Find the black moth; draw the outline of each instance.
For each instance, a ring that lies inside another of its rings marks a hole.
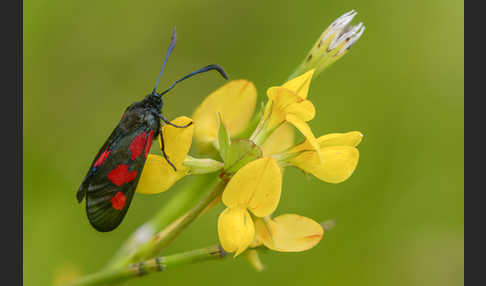
[[[161,111],[163,104],[162,96],[169,91],[178,83],[194,75],[216,69],[226,80],[227,77],[223,69],[217,65],[209,65],[187,75],[176,81],[166,90],[161,93],[156,92],[161,75],[168,58],[176,43],[176,31],[174,27],[170,44],[154,89],[141,101],[131,104],[125,111],[120,121],[100,150],[93,161],[86,176],[76,194],[79,203],[86,195],[86,210],[89,221],[96,230],[106,232],[115,229],[122,221],[130,205],[144,166],[148,152],[153,141],[160,133],[162,144],[162,153],[169,164],[176,169],[165,153],[161,128],[165,123],[178,128],[184,128],[190,125],[180,126],[173,124],[162,116]]]

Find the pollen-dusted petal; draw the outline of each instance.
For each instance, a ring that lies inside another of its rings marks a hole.
[[[245,80],[233,80],[213,92],[207,97],[203,101],[194,112],[193,116],[195,124],[195,139],[201,142],[212,142],[217,140],[217,134],[219,126],[219,118],[218,113],[220,113],[228,130],[230,136],[235,136],[244,131],[251,119],[256,105],[257,93],[256,89],[252,82]]]
[[[317,139],[320,148],[323,148],[333,146],[347,146],[356,147],[361,142],[363,135],[361,132],[355,131],[344,133],[332,133],[322,136]]]
[[[273,132],[267,139],[261,147],[263,152],[263,156],[281,152],[293,146],[294,142],[294,130],[292,126],[288,123],[284,123]]]
[[[255,222],[256,233],[265,246],[275,251],[288,252],[298,252],[307,250],[315,246],[321,239],[324,233],[322,226],[318,223],[311,219],[306,217],[294,214],[284,214],[266,222],[260,219]]]
[[[255,233],[254,224],[250,215],[246,209],[239,207],[233,208],[226,208],[220,215],[218,219],[218,236],[221,245],[226,252],[236,252],[235,257],[244,251],[249,245],[253,241]]]
[[[177,173],[173,169],[162,156],[157,155],[153,154],[149,154],[146,161],[143,169],[142,174],[137,186],[136,192],[144,194],[156,194],[167,190],[175,183],[179,180],[186,175],[187,168],[183,166],[177,169]]]
[[[297,95],[303,99],[307,99],[310,83],[315,69],[313,69],[309,71],[295,78],[294,78],[287,82],[283,85],[281,86],[293,91],[297,93]]]
[[[275,159],[268,157],[264,157],[249,163],[242,168],[232,177],[223,193],[222,200],[227,207],[247,207],[255,215],[260,217],[269,215],[275,210],[280,199],[282,179],[281,171]]]
[[[306,138],[309,143],[314,149],[314,150],[318,151],[319,149],[317,142],[317,141],[308,124],[300,118],[292,114],[288,114],[286,117],[287,122],[288,122],[295,126]]]
[[[170,161],[175,165],[177,169],[184,168],[182,164],[188,153],[190,149],[194,132],[194,124],[193,124],[185,128],[178,128],[168,125],[164,125],[162,129],[162,134],[164,138],[165,147],[165,151],[168,156]],[[184,116],[180,116],[170,122],[176,125],[184,125],[188,124],[192,122],[191,118]],[[161,139],[159,136],[159,143],[162,147]]]
[[[290,163],[299,168],[314,175],[321,180],[331,183],[339,183],[344,181],[350,177],[357,165],[359,158],[359,151],[355,147],[347,146],[333,146],[331,147],[323,148],[319,151],[321,155],[320,159],[316,152],[310,151],[304,152],[291,159],[290,158]]]

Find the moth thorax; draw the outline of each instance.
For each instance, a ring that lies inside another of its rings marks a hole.
[[[144,101],[150,106],[150,107],[155,108],[160,111],[163,105],[163,101],[161,96],[157,94],[152,93],[152,94],[147,95]]]

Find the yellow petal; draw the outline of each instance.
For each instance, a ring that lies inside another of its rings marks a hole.
[[[291,114],[295,115],[304,121],[309,121],[313,119],[316,113],[315,108],[311,101],[307,100],[298,103],[290,104],[285,110],[287,114]]]
[[[281,125],[285,120],[286,113],[285,108],[294,103],[302,101],[294,92],[285,88],[279,87],[272,87],[267,90],[267,94],[269,101],[267,104],[264,116],[265,118],[269,115],[267,126],[266,128],[269,130],[273,130],[277,127]]]
[[[293,103],[301,102],[304,100],[298,96],[295,92],[283,87],[272,87],[267,90],[267,96],[269,99],[275,101],[274,106],[282,110],[286,108],[289,105]]]
[[[284,252],[298,252],[307,250],[315,246],[321,239],[324,233],[322,226],[310,218],[294,214],[284,214],[266,222],[260,218],[255,222],[256,234],[265,246],[273,250]]]
[[[287,115],[292,115],[304,122],[308,121],[314,118],[315,114],[315,108],[311,101],[302,99],[294,92],[286,88],[280,87],[273,87],[268,89],[267,95],[270,100],[268,105],[269,107],[271,102],[271,110],[266,110],[265,114],[271,116],[269,117],[267,129],[272,130],[286,120]]]
[[[361,142],[363,135],[361,132],[355,131],[351,131],[353,132],[341,133],[332,133],[319,137],[317,140],[320,147],[321,148],[333,146],[347,146],[356,147]]]
[[[185,128],[178,128],[168,125],[163,125],[162,132],[163,136],[165,145],[165,151],[168,156],[170,160],[175,166],[178,169],[183,167],[182,163],[183,163],[190,149],[194,132],[194,124],[193,124]],[[171,123],[178,125],[185,125],[193,121],[190,118],[185,116],[181,116],[171,121]],[[159,136],[159,143],[161,147],[162,144]]]
[[[258,237],[257,228],[257,223],[260,219],[261,218],[257,218],[255,222],[255,228],[256,234],[254,240],[250,243],[249,247],[254,248],[262,245],[263,243],[259,236]]]
[[[333,147],[322,148],[320,151],[321,157],[316,152],[312,151],[304,152],[289,160],[291,164],[303,170],[312,174],[321,180],[331,183],[339,183],[344,181],[351,176],[357,165],[359,158],[359,152],[355,147],[347,146],[331,146]]]
[[[303,99],[306,99],[308,95],[308,92],[313,73],[314,73],[315,69],[313,69],[289,81],[282,86],[293,91]]]
[[[305,141],[293,147],[286,152],[289,153],[296,153],[304,151],[312,151],[316,149],[310,144],[311,143],[307,140],[305,140]]]
[[[288,114],[286,117],[287,122],[288,122],[295,126],[306,138],[309,143],[314,149],[314,150],[318,151],[319,149],[317,142],[317,141],[308,124],[300,118],[292,114]]]
[[[139,181],[136,190],[136,192],[144,194],[156,194],[167,190],[175,183],[186,175],[187,168],[183,166],[177,169],[177,173],[173,169],[162,156],[157,155],[153,154],[149,154],[145,163],[140,180]]]
[[[275,159],[268,157],[264,157],[249,163],[242,168],[232,177],[223,193],[222,200],[227,207],[245,207],[252,211],[253,214],[260,217],[269,215],[275,210],[280,199],[282,179],[281,171]]]
[[[263,152],[263,156],[272,154],[279,153],[293,146],[294,142],[294,130],[290,124],[284,123],[271,134],[264,143],[261,147]]]
[[[245,250],[253,240],[255,231],[253,222],[249,213],[243,208],[237,207],[235,208],[226,208],[220,215],[218,219],[218,233],[220,244],[226,252],[236,252],[235,257]]]
[[[273,240],[272,235],[273,231],[276,227],[275,222],[271,219],[260,218],[256,218],[254,222],[255,232],[255,238],[251,245],[252,247],[256,247],[262,245],[262,244],[267,245],[265,246],[270,245],[270,247],[273,247]]]
[[[245,130],[254,112],[257,95],[256,89],[252,82],[245,80],[233,80],[213,92],[207,97],[204,100],[195,111],[193,115],[195,126],[195,139],[201,142],[212,142],[217,140],[217,134],[219,127],[219,118],[218,113],[220,113],[228,130],[230,136],[235,136]]]
[[[327,147],[336,146],[347,146],[356,147],[361,142],[363,135],[361,132],[355,131],[344,133],[333,133],[322,136],[317,138],[317,142],[320,149]],[[313,150],[314,149],[307,140],[302,143],[293,147],[286,152],[291,153],[297,153],[297,152]]]

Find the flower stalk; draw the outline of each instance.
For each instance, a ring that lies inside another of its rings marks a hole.
[[[90,275],[88,275],[65,286],[83,286],[104,285],[108,285],[155,273],[171,269],[175,267],[198,262],[213,260],[217,260],[225,257],[226,253],[220,246],[216,245],[208,247],[180,253],[162,257],[155,258],[141,262],[130,264],[126,266],[121,266],[109,269]]]
[[[218,260],[228,257],[226,251],[219,245],[213,245],[211,246],[202,248],[179,253],[162,257],[158,257],[140,262],[134,263],[124,266],[119,266],[108,269],[89,275],[84,276],[79,279],[66,284],[65,286],[83,286],[110,285],[121,282],[168,270],[176,267],[205,261]],[[321,223],[326,232],[335,226],[335,220],[327,220]],[[258,251],[265,251],[268,249],[261,247],[256,247],[246,251],[251,256],[255,256]],[[262,269],[262,265],[258,266]]]

